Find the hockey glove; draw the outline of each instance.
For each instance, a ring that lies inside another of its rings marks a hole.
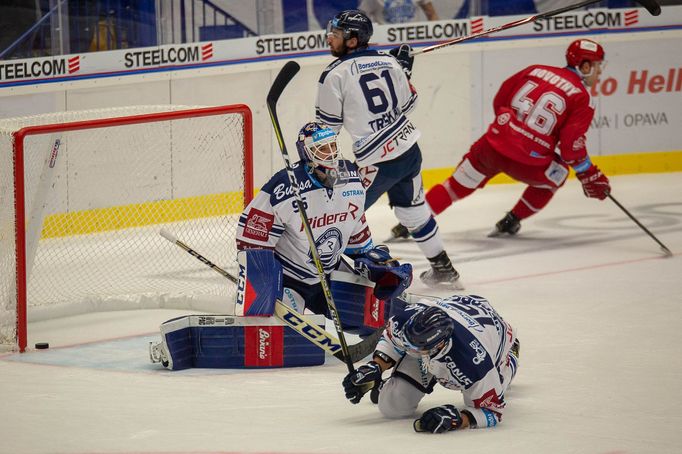
[[[462,426],[462,418],[460,413],[454,405],[449,404],[433,408],[428,410],[422,414],[421,418],[414,421],[413,427],[416,432],[420,432],[441,433],[449,431],[456,430]]]
[[[607,197],[611,190],[610,184],[608,178],[601,172],[597,166],[593,165],[583,172],[575,174],[582,185],[585,196],[602,200]]]
[[[346,375],[342,383],[344,388],[346,398],[353,404],[359,403],[363,395],[373,388],[377,384],[381,381],[382,375],[381,367],[373,360],[368,363],[361,366],[353,372]]]
[[[411,79],[413,62],[414,62],[414,58],[411,54],[412,48],[407,44],[403,44],[400,46],[392,49],[388,52],[396,58],[402,67],[408,79]]]
[[[374,294],[379,300],[389,300],[402,294],[410,285],[412,281],[412,266],[409,264],[400,264],[396,259],[392,258],[386,246],[382,245],[378,245],[373,249],[354,260],[354,267],[357,272],[369,280],[375,283]]]

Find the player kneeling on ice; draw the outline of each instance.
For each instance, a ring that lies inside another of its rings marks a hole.
[[[358,307],[342,304],[339,310],[344,328],[382,327],[389,312],[378,306],[379,301],[389,301],[403,292],[411,283],[412,269],[410,264],[401,265],[392,258],[385,247],[375,247],[364,215],[365,191],[355,163],[342,159],[337,144],[337,134],[323,123],[310,122],[301,127],[296,145],[300,160],[291,166],[297,181],[319,257],[328,280],[333,271],[342,270],[354,275],[345,280],[355,281],[358,274],[374,283],[373,299],[366,301],[364,297],[359,300],[352,296],[342,301],[358,301]],[[295,193],[290,184],[286,169],[281,169],[269,180],[240,216],[237,234],[237,249],[248,252],[257,249],[270,249],[282,267],[284,292],[282,302],[301,313],[306,309],[316,314],[328,315],[328,307],[317,270],[310,252],[310,245],[298,211]],[[337,287],[344,291],[344,284],[331,282],[332,294]],[[355,262],[351,266],[341,259],[344,254]]]
[[[373,355],[373,360],[348,374],[343,381],[346,398],[356,405],[364,394],[382,381],[382,373],[393,367],[393,373],[381,385],[378,397],[378,408],[386,418],[407,418],[413,416],[423,396],[432,392],[436,382],[449,389],[462,391],[465,406],[460,408],[448,403],[427,410],[412,424],[416,432],[438,433],[465,428],[493,427],[501,421],[505,404],[504,395],[517,371],[520,345],[513,328],[497,313],[486,299],[472,295],[456,295],[435,301],[423,300],[405,307],[388,320],[387,327]]]

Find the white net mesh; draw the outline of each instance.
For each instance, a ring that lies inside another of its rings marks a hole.
[[[161,227],[165,227],[198,252],[230,271],[236,267],[235,234],[238,217],[244,205],[244,152],[244,117],[236,113],[100,127],[91,129],[27,135],[24,142],[27,287],[27,302],[29,321],[89,311],[157,307],[182,307],[220,311],[230,306],[235,294],[234,285],[158,234]],[[13,158],[13,132],[25,126],[52,124],[188,109],[176,106],[136,106],[129,108],[59,113],[0,121],[0,344],[14,344],[16,333],[16,272]]]

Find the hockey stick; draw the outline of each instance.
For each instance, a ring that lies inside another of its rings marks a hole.
[[[307,317],[295,311],[278,300],[275,309],[275,315],[286,324],[311,342],[343,362],[347,361],[343,353],[341,345],[337,339],[326,331],[318,326]],[[238,284],[238,278],[212,262],[187,245],[166,229],[161,228],[160,235],[164,238],[183,249],[198,260],[235,284]],[[382,334],[383,329],[378,329],[359,343],[348,346],[348,356],[352,362],[356,362],[371,354]]]
[[[272,123],[285,164],[291,187],[293,191],[303,227],[310,246],[311,257],[316,266],[322,288],[332,320],[337,332],[344,356],[348,359],[346,362],[349,373],[354,371],[353,363],[350,361],[350,357],[339,315],[320,259],[301,195],[299,186],[293,170],[276,112],[276,104],[284,89],[301,68],[295,61],[289,61],[283,66],[272,85],[266,99],[267,105]]]
[[[411,51],[412,56],[417,55],[453,45],[465,41],[474,39],[497,32],[508,29],[513,28],[543,19],[545,19],[569,11],[600,2],[602,0],[586,0],[579,3],[560,8],[543,13],[538,14],[521,19],[477,33],[458,38],[438,44]],[[661,12],[660,6],[656,0],[635,0],[649,12],[653,16],[659,16]]]
[[[670,257],[673,255],[671,251],[655,236],[642,224],[621,204],[610,194],[608,194],[609,199],[610,199],[632,220],[647,234],[655,241],[659,244],[664,253],[666,257]]]

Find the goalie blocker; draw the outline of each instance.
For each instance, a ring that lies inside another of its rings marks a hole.
[[[297,310],[304,307],[302,298],[293,290],[282,287],[282,268],[271,250],[244,250],[238,253],[239,272],[237,301],[235,307],[235,315],[191,315],[168,320],[161,325],[162,342],[150,344],[150,358],[152,362],[161,362],[167,369],[178,370],[194,367],[201,368],[258,368],[313,366],[324,364],[325,351],[307,339],[273,315],[278,301]],[[363,336],[368,335],[384,325],[389,316],[405,307],[404,299],[398,297],[382,300],[378,298],[374,283],[365,277],[351,271],[334,271],[331,276],[331,289],[345,331]],[[325,318],[321,315],[307,315],[306,319],[324,330]],[[399,286],[393,289],[402,293],[405,287]]]

